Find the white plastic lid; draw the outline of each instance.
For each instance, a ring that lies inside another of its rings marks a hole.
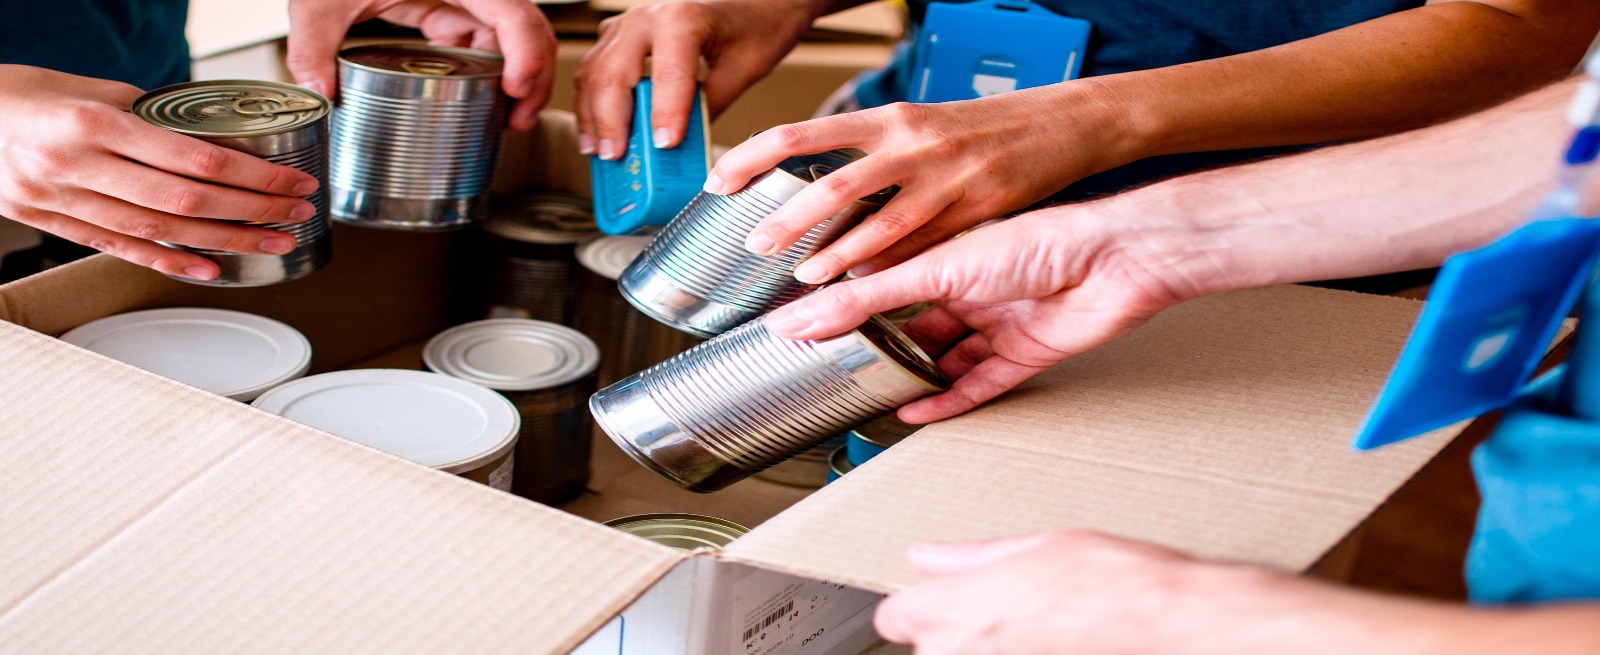
[[[597,369],[600,357],[598,347],[581,332],[555,323],[517,318],[484,320],[463,324],[442,332],[429,341],[423,352],[423,360],[429,370],[501,391],[523,391],[558,387],[589,376]]]
[[[62,335],[62,340],[142,369],[242,402],[248,402],[270,389],[304,374],[311,363],[311,344],[301,333],[284,323],[261,316],[235,311],[199,308],[173,308],[130,312],[90,322]]]
[[[275,388],[254,401],[254,407],[445,472],[460,473],[479,468],[514,447],[520,426],[519,412],[501,395],[484,387],[442,375],[412,370],[388,369],[357,369],[310,376]]]
[[[653,237],[649,236],[603,236],[579,245],[576,255],[580,263],[592,272],[610,279],[616,280],[647,246]]]

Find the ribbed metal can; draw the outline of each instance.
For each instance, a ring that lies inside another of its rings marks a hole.
[[[754,179],[745,189],[727,196],[701,192],[653,240],[643,254],[623,274],[618,283],[625,297],[642,311],[656,319],[697,336],[712,337],[815,290],[819,286],[800,282],[793,277],[794,269],[886,203],[896,190],[889,188],[855,202],[814,226],[796,243],[770,257],[749,253],[742,244],[757,225],[817,179],[866,155],[859,150],[843,149],[812,155],[792,157]]]
[[[491,319],[460,325],[438,334],[426,344],[423,354],[424,365],[431,371],[486,387],[506,397],[517,409],[522,420],[514,458],[516,473],[509,488],[513,494],[551,505],[567,501],[581,493],[590,477],[592,422],[583,400],[594,392],[599,353],[593,342],[576,330],[551,323],[521,319]]]
[[[754,475],[756,479],[783,485],[802,488],[820,488],[829,481],[830,459],[833,451],[846,445],[846,435],[837,435]]]
[[[598,384],[605,386],[687,350],[704,340],[663,324],[639,312],[620,295],[616,279],[644,248],[651,238],[642,236],[597,236],[579,245],[576,254],[582,269],[580,289],[574,313],[574,325],[599,344],[602,355]]]
[[[335,220],[362,225],[410,230],[440,230],[460,227],[485,218],[508,103],[499,85],[504,60],[494,53],[459,48],[409,44],[386,44],[352,47],[339,53],[340,96],[332,117],[331,186],[332,213]]]
[[[234,253],[169,244],[164,245],[205,256],[220,265],[220,275],[209,281],[172,276],[185,282],[209,286],[238,287],[264,286],[295,280],[317,270],[331,260],[332,250],[328,206],[328,116],[331,103],[320,95],[300,87],[272,82],[240,80],[217,80],[172,85],[146,93],[132,104],[132,113],[151,124],[305,172],[316,178],[322,186],[307,199],[317,210],[310,219],[297,223],[246,222],[242,224],[285,232],[297,239],[296,249],[284,255]]]
[[[485,314],[490,318],[524,318],[571,325],[579,284],[576,252],[581,241],[597,233],[591,206],[586,200],[546,193],[495,199],[491,216],[482,226],[488,270],[484,280]]]
[[[719,550],[725,547],[739,537],[749,532],[748,528],[732,521],[704,515],[681,513],[655,513],[622,517],[605,522],[606,525],[665,546],[686,550],[708,549]]]
[[[946,381],[931,359],[886,320],[876,317],[849,333],[822,340],[790,341],[771,334],[761,317],[599,391],[589,401],[595,420],[619,447],[641,464],[685,488],[703,492],[716,491],[926,395],[947,389]]]

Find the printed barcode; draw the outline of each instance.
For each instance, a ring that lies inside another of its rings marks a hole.
[[[790,601],[764,618],[756,621],[744,632],[743,641],[748,641],[760,631],[770,626],[794,610],[795,601],[791,600]]]

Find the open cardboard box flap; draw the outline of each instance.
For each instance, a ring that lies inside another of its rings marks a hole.
[[[241,309],[282,319],[304,332],[317,349],[312,371],[340,368],[409,347],[449,324],[453,237],[340,228],[335,263],[302,281],[259,289],[223,290],[187,285],[102,255],[0,288],[0,338],[0,565],[0,650],[108,651],[479,651],[560,652],[571,649],[684,559],[685,554],[371,450],[78,349],[48,337],[98,317],[147,307],[193,305]],[[1421,306],[1410,301],[1284,286],[1223,295],[1176,307],[1126,339],[1071,360],[986,408],[925,430],[842,480],[775,515],[722,553],[726,559],[884,592],[913,582],[902,548],[915,541],[986,538],[1080,525],[1159,542],[1199,555],[1301,571],[1339,541],[1442,446],[1454,429],[1372,454],[1355,455],[1346,443],[1388,372]],[[500,190],[532,186],[587,196],[586,162],[574,152],[571,117],[547,112],[538,131],[508,143]]]

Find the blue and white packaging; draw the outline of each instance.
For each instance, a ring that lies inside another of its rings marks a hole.
[[[681,142],[673,148],[656,148],[652,142],[653,127],[650,120],[652,103],[651,80],[645,77],[635,88],[635,109],[626,152],[621,159],[610,161],[595,157],[591,157],[591,179],[596,223],[602,232],[612,235],[638,234],[665,225],[694,198],[703,186],[710,169],[711,155],[709,123],[703,108],[703,95],[696,93],[686,132]]]
[[[1063,16],[1029,2],[1009,0],[982,0],[969,3],[930,3],[921,29],[909,96],[912,102],[929,103],[973,99],[1025,88],[1044,86],[1079,77],[1092,27],[1089,21]]]

